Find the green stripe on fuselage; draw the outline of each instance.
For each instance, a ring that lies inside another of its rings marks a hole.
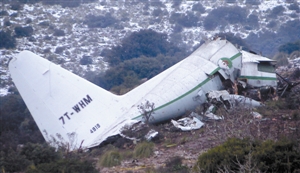
[[[153,111],[156,111],[165,107],[181,99],[190,94],[201,87],[205,84],[210,80],[212,80],[208,77],[195,87],[190,90],[182,95],[169,102],[167,102],[167,103],[160,106],[154,109]],[[242,54],[240,52],[230,58],[232,60],[236,59],[238,57]],[[221,69],[219,67],[215,69],[210,75],[212,75]],[[139,115],[139,116],[132,118],[135,119],[139,118],[143,115]]]
[[[275,77],[269,77],[255,76],[241,76],[238,78],[243,79],[258,80],[277,80],[277,78]]]

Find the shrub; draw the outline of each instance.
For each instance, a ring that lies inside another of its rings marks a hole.
[[[23,156],[18,153],[20,152],[14,151],[11,147],[6,153],[2,152],[0,154],[1,160],[0,164],[1,168],[1,172],[21,172],[26,169],[26,168],[30,163],[30,161],[28,160]]]
[[[50,26],[50,25],[49,21],[43,21],[38,24],[38,25],[44,27],[46,27]]]
[[[15,48],[16,46],[16,40],[15,38],[11,36],[11,32],[9,31],[0,31],[0,48],[7,48],[5,49]]]
[[[15,27],[14,32],[15,30],[16,37],[30,37],[33,33],[33,28],[31,26],[27,26],[25,27]]]
[[[232,7],[220,7],[211,11],[205,19],[204,21],[204,25],[205,29],[209,30],[213,30],[218,26],[223,26],[229,24],[227,23],[232,24],[240,23],[242,24],[246,22],[247,12],[248,11],[238,6],[234,6]]]
[[[16,0],[19,2],[25,4],[32,4],[40,2],[42,0]]]
[[[300,24],[299,20],[290,20],[292,21],[288,21],[285,23],[280,25],[280,27],[278,31],[277,30],[277,35],[285,39],[278,40],[280,41],[278,46],[280,46],[280,44],[283,44],[288,42],[292,42],[296,41],[300,39],[299,32],[300,34]]]
[[[255,147],[255,149],[253,153],[253,157],[257,163],[257,165],[260,171],[265,172],[293,172],[298,169],[300,169],[300,154],[299,149],[297,143],[286,139],[282,139],[276,142],[269,140],[266,141],[261,143]]]
[[[27,18],[25,23],[28,24],[32,23],[32,19],[31,18]]]
[[[100,165],[105,167],[109,167],[116,166],[121,164],[121,160],[122,160],[120,152],[116,150],[111,150],[106,152],[105,152],[101,158],[100,161]]]
[[[201,3],[197,3],[193,5],[192,8],[193,11],[197,11],[201,13],[205,13],[205,9],[202,5]]]
[[[159,7],[158,9],[154,9],[152,13],[152,15],[156,17],[161,15],[163,12]]]
[[[261,5],[260,0],[246,0],[246,4],[255,5],[260,5],[260,3]]]
[[[82,161],[77,159],[61,159],[54,162],[47,163],[43,163],[36,166],[31,166],[25,171],[28,173],[53,172],[76,173],[87,173],[85,172],[91,173],[95,173],[100,172],[95,169],[93,164],[89,161],[85,160]]]
[[[277,49],[281,52],[285,52],[283,53],[291,54],[292,52],[300,50],[300,40],[292,43],[290,42],[282,45]]]
[[[108,13],[104,16],[100,16],[88,15],[85,17],[85,19],[84,23],[88,25],[89,28],[105,28],[111,26],[116,23],[117,23],[117,18],[116,20],[113,16],[112,17],[110,13]]]
[[[11,9],[17,11],[22,9],[22,4],[18,2],[15,2],[11,4]]]
[[[299,148],[296,142],[291,141],[286,139],[282,139],[278,141],[274,141],[268,140],[264,142],[258,141],[252,142],[247,139],[239,139],[233,138],[229,139],[223,144],[213,148],[204,153],[199,156],[197,161],[193,168],[196,172],[215,172],[219,171],[224,172],[251,172],[255,170],[255,172],[293,172],[300,168],[300,157]]]
[[[183,31],[183,27],[181,25],[177,24],[175,24],[175,26],[173,28],[173,32],[175,33],[179,33]]]
[[[113,47],[112,49],[107,51],[106,53],[106,57],[109,62],[112,66],[116,65],[123,61],[135,58],[137,58],[143,55],[143,56],[150,57],[155,57],[160,54],[166,55],[171,50],[177,49],[176,48],[173,44],[167,41],[167,35],[162,33],[158,33],[150,29],[151,30],[141,30],[138,32],[134,32],[130,35],[122,40],[122,41],[121,45]]]
[[[268,16],[272,18],[278,18],[276,17],[282,15],[285,10],[286,9],[282,6],[277,6],[273,8]]]
[[[165,7],[165,5],[160,1],[150,1],[150,5],[156,7]]]
[[[0,11],[0,16],[7,16],[8,14],[8,12],[6,11]]]
[[[243,50],[248,51],[250,50],[249,46],[245,41],[245,40],[237,36],[232,33],[220,33],[219,32],[218,37],[220,37],[229,41],[233,44],[236,45],[241,46]]]
[[[173,3],[172,8],[177,8],[181,5],[182,1],[183,0],[173,0],[172,3]]]
[[[235,0],[226,0],[226,3],[235,3],[237,1]]]
[[[300,56],[300,48],[298,52],[298,49],[297,51],[293,51],[290,55],[289,58],[292,59],[299,58]]]
[[[28,160],[33,161],[34,164],[37,165],[43,163],[49,163],[59,158],[59,154],[55,151],[55,148],[50,146],[46,144],[38,144],[28,143],[22,148],[21,155],[24,155]]]
[[[13,18],[15,17],[18,17],[18,13],[16,12],[17,13],[13,13],[9,16]]]
[[[166,162],[166,166],[165,167],[160,169],[160,172],[170,173],[175,172],[186,173],[190,172],[187,166],[183,165],[182,164],[182,157],[178,156],[175,156],[171,158]]]
[[[80,63],[81,65],[85,65],[92,64],[93,63],[93,59],[89,56],[84,56],[80,59]]]
[[[277,26],[277,22],[275,20],[271,20],[267,25],[268,28],[273,28]]]
[[[298,3],[297,2],[293,2],[295,3],[290,4],[288,8],[290,9],[288,10],[293,10],[297,12],[298,14],[300,12],[300,8]]]
[[[81,4],[81,0],[60,0],[60,4],[63,8],[68,7],[77,7]]]
[[[56,47],[55,52],[56,54],[60,54],[64,52],[63,51],[65,50],[65,47]]]
[[[145,142],[138,143],[134,150],[134,156],[137,158],[143,158],[150,157],[153,153],[154,148],[154,144],[153,143],[144,141]]]
[[[252,14],[250,15],[249,15],[246,21],[247,25],[248,25],[255,28],[259,26],[258,20],[259,22],[258,17],[259,16]]]
[[[239,160],[243,165],[244,161],[244,156],[248,154],[249,154],[250,150],[252,147],[249,140],[247,139],[242,140],[240,139],[234,138],[230,138],[224,143],[223,144],[213,148],[204,153],[199,156],[197,161],[193,169],[198,172],[216,172],[220,169],[222,170],[225,168],[230,169],[228,170],[238,171],[238,167],[234,163],[234,161]]]
[[[5,26],[11,26],[11,24],[10,20],[5,20],[4,23]]]
[[[185,27],[189,27],[198,26],[198,24],[199,18],[192,13],[188,12],[189,13],[173,13],[170,18],[170,20],[169,18],[170,23],[176,23]]]
[[[280,58],[282,59],[278,59],[276,65],[279,66],[285,66],[289,64],[289,62],[287,58]]]
[[[59,37],[60,36],[65,36],[65,34],[64,30],[59,29],[55,29],[54,32],[55,33],[52,35],[57,36]]]

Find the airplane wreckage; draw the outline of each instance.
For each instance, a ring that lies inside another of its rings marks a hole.
[[[265,57],[240,50],[228,41],[220,38],[206,42],[189,56],[166,70],[125,94],[120,96],[111,93],[43,58],[29,51],[23,51],[11,60],[9,64],[9,69],[13,80],[46,141],[51,143],[52,139],[69,141],[72,134],[76,134],[73,143],[73,149],[80,148],[92,148],[98,146],[108,138],[120,134],[120,130],[127,125],[142,121],[148,121],[152,124],[178,118],[187,111],[192,111],[198,106],[204,104],[208,105],[204,116],[215,119],[223,119],[213,113],[214,106],[220,101],[229,109],[237,104],[250,107],[263,105],[258,101],[263,101],[270,97],[276,96],[277,80],[274,61]],[[200,127],[204,124],[195,117],[191,119],[183,119],[176,121],[172,121],[175,126],[184,130],[192,130]],[[156,131],[148,136],[155,135]]]

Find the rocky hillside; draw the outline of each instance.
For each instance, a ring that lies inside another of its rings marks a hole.
[[[219,33],[231,33],[245,40],[250,49],[268,56],[273,56],[277,51],[279,45],[300,39],[300,16],[299,1],[295,0],[226,0],[218,1],[214,0],[198,1],[159,0],[151,1],[137,0],[131,1],[97,0],[90,3],[84,3],[77,7],[63,7],[59,5],[47,5],[41,2],[28,4],[6,1],[2,3],[0,16],[1,32],[12,36],[16,41],[15,47],[5,47],[3,41],[0,44],[0,72],[1,76],[0,95],[5,95],[12,84],[7,68],[9,60],[19,52],[23,50],[30,50],[82,76],[89,71],[100,73],[106,70],[108,66],[101,54],[103,50],[119,44],[122,39],[134,32],[143,29],[149,29],[168,34],[168,40],[187,50],[192,50],[204,41]],[[84,63],[85,58],[91,58],[93,63]]]

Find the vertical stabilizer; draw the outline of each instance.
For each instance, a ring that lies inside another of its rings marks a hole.
[[[119,97],[87,81],[35,54],[28,51],[23,51],[10,61],[9,68],[13,80],[32,115],[39,128],[48,142],[53,142],[54,139],[68,143],[73,148],[81,146],[86,147],[94,141],[97,136],[101,136],[102,133],[106,133],[112,125],[122,120],[121,106],[119,102]]]

